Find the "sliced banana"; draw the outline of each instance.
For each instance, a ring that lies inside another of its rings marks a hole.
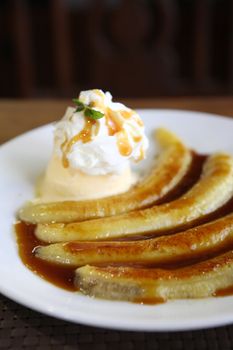
[[[35,249],[35,255],[39,258],[50,262],[77,267],[88,264],[130,263],[149,264],[170,262],[190,259],[198,256],[216,251],[228,245],[233,243],[233,214],[204,225],[199,226],[177,234],[139,241],[107,242],[75,242],[57,243],[46,246],[40,246]]]
[[[161,148],[161,152],[158,157],[154,167],[148,176],[134,187],[125,193],[118,195],[100,199],[83,201],[71,201],[40,204],[30,204],[21,209],[19,213],[20,219],[27,222],[34,223],[69,222],[86,220],[86,219],[117,215],[123,213],[150,206],[164,196],[178,184],[187,172],[190,166],[192,158],[191,152],[185,146],[173,133],[165,129],[158,129],[156,132],[156,138]]]
[[[146,269],[123,267],[108,267],[104,268],[91,266],[87,265],[76,270],[75,279],[75,285],[79,291],[91,296],[113,300],[141,301],[142,302],[172,299],[191,298],[200,298],[213,296],[219,289],[227,288],[233,284],[233,250],[217,257],[197,264],[174,270],[158,269]]]
[[[103,240],[132,235],[152,233],[155,235],[159,235],[168,230],[181,227],[191,222],[201,218],[219,208],[227,202],[233,196],[233,159],[230,155],[217,153],[211,156],[205,162],[202,175],[199,181],[184,195],[172,202],[146,209],[124,214],[111,217],[96,219],[82,222],[66,224],[39,224],[36,230],[36,235],[40,240],[48,242],[53,242],[95,240]]]

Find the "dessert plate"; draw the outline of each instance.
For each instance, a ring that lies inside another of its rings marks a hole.
[[[16,138],[0,147],[0,187],[1,199],[0,210],[1,214],[0,229],[1,234],[0,263],[0,292],[15,301],[40,312],[69,321],[95,326],[125,330],[158,331],[163,331],[195,329],[224,325],[233,322],[233,296],[195,300],[178,300],[156,305],[145,305],[94,299],[80,294],[66,291],[59,288],[40,278],[24,266],[19,257],[13,227],[17,210],[28,200],[34,196],[34,183],[46,165],[52,150],[52,125],[46,125]],[[153,141],[153,130],[159,126],[166,127],[175,132],[190,147],[202,153],[208,153],[216,151],[225,151],[233,154],[233,119],[207,114],[194,112],[173,110],[138,110],[144,122],[150,142],[148,158],[139,165],[144,172],[150,165],[156,150],[156,146]]]

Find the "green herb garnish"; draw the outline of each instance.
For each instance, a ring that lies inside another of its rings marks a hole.
[[[104,113],[101,112],[94,109],[87,105],[86,105],[78,99],[76,98],[75,98],[72,100],[76,105],[77,106],[75,112],[77,112],[84,111],[84,115],[87,117],[95,120],[104,117]]]
[[[77,112],[81,111],[85,109],[85,107],[84,103],[82,103],[79,99],[75,98],[72,100],[76,105],[77,106],[76,111]]]
[[[104,114],[101,112],[88,107],[86,107],[84,113],[85,116],[96,120],[96,119],[100,119],[100,118],[104,117]]]

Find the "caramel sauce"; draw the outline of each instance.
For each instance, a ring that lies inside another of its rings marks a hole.
[[[135,143],[137,143],[141,141],[142,140],[142,136],[133,136],[133,139]]]
[[[121,132],[117,134],[117,144],[119,151],[122,156],[128,156],[132,153],[133,149],[131,145],[128,137],[127,134],[123,129]]]
[[[214,294],[214,296],[219,297],[228,296],[233,295],[233,286],[229,286],[231,287],[224,288],[217,290]]]
[[[135,298],[133,301],[133,302],[139,304],[137,303],[144,305],[152,305],[161,304],[167,302],[162,298],[154,298],[150,297],[146,298],[145,297],[143,298]]]
[[[37,239],[34,233],[35,226],[21,222],[15,225],[15,229],[20,257],[25,266],[41,277],[53,284],[69,291],[74,291],[76,290],[73,284],[74,272],[75,268],[66,267],[56,264],[49,263],[40,259],[36,258],[33,252],[36,246],[45,244]],[[150,263],[144,264],[135,262],[129,264],[119,263],[95,264],[101,267],[106,266],[110,267],[123,266],[129,266],[138,268],[140,274],[141,268],[164,268],[171,270],[191,265],[219,255],[233,249],[232,243],[225,241],[222,246],[209,252],[200,254],[191,258],[187,256],[183,256],[178,258],[174,261],[157,264]],[[204,162],[207,156],[194,153],[192,163],[189,171],[180,184],[173,190],[160,200],[159,204],[166,203],[178,198],[187,191],[199,180]],[[183,231],[190,227],[194,227],[201,224],[215,220],[233,212],[233,197],[227,203],[213,213],[207,215],[203,218],[177,229],[164,232],[161,232],[161,235],[170,234]],[[145,304],[157,304],[165,301],[162,299],[152,298],[135,299],[134,302]],[[219,290],[213,295],[217,297],[229,295],[233,295],[233,286]],[[148,239],[153,237],[153,233],[146,236],[137,236],[122,239],[113,239],[121,241],[140,239]],[[89,137],[83,134],[84,139]]]
[[[35,226],[26,224],[22,222],[15,224],[15,229],[17,240],[19,254],[21,259],[25,266],[44,279],[61,288],[65,289],[69,291],[74,291],[76,290],[73,284],[74,270],[73,268],[59,266],[55,264],[51,264],[42,260],[36,258],[33,252],[35,247],[40,245],[44,245],[44,243],[38,240],[34,234]]]
[[[133,118],[136,122],[138,125],[142,127],[143,126],[143,122],[142,121],[134,111],[130,110],[124,110],[120,111],[120,112],[123,117],[123,118],[128,119]]]
[[[121,132],[123,129],[123,124],[121,120],[115,116],[113,111],[109,108],[107,108],[105,112],[105,117],[106,125],[108,129],[108,134],[111,136],[113,136],[117,133]]]
[[[61,146],[62,151],[63,153],[62,162],[64,167],[66,168],[69,166],[69,162],[67,158],[68,153],[71,151],[73,145],[79,141],[81,141],[84,143],[91,141],[93,132],[93,129],[95,126],[94,135],[98,134],[99,126],[99,122],[93,119],[87,118],[85,118],[85,124],[83,129],[76,135],[72,137],[70,141],[65,141]]]
[[[122,110],[121,113],[121,115],[124,117],[122,118],[129,119],[131,118],[133,113],[132,112],[131,110],[127,111],[129,110]]]

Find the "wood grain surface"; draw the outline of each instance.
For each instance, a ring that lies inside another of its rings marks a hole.
[[[67,106],[72,104],[72,102],[68,100],[50,100],[46,99],[40,100],[37,99],[33,100],[0,100],[0,143],[3,143],[16,136],[24,132],[44,124],[58,120],[62,117]],[[121,100],[128,106],[134,108],[148,108],[181,109],[200,111],[218,114],[233,117],[233,97],[204,97],[202,98],[175,98],[153,99],[141,99]]]

